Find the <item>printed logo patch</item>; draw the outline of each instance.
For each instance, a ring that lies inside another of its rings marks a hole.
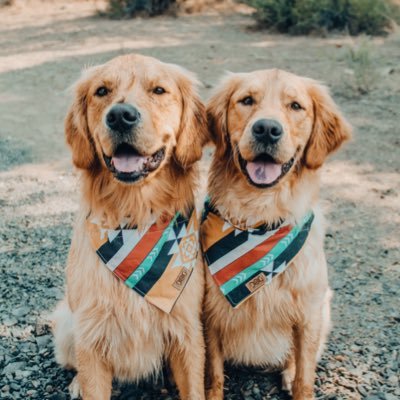
[[[189,276],[191,271],[190,271],[186,268],[182,268],[182,269],[177,278],[173,284],[173,287],[178,290],[180,291],[184,287],[187,280]]]
[[[263,286],[266,282],[266,276],[263,274],[265,273],[260,273],[246,284],[246,286],[251,293]]]

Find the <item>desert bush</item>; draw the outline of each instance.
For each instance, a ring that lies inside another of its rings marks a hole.
[[[109,15],[116,18],[131,17],[142,14],[152,16],[164,13],[166,11],[175,3],[175,0],[109,0],[108,11]]]
[[[282,32],[294,34],[308,34],[313,32],[320,33],[337,30],[338,31],[345,31],[353,35],[364,33],[371,35],[378,35],[383,34],[387,31],[391,24],[393,12],[399,6],[392,4],[390,0],[246,0],[244,1],[256,9],[255,17],[261,26]]]

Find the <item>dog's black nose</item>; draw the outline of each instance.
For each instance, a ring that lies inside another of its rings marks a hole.
[[[114,131],[120,132],[124,132],[129,131],[136,125],[137,125],[140,119],[140,114],[138,110],[131,105],[123,103],[113,106],[109,111],[106,116],[106,123],[109,128]]]
[[[277,142],[281,138],[283,134],[283,127],[278,121],[270,119],[260,119],[253,124],[252,129],[252,133],[256,140],[261,142],[265,144],[273,144]]]

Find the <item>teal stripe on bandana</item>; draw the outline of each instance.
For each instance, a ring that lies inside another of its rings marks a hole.
[[[298,235],[302,229],[305,224],[313,217],[313,213],[309,212],[303,219],[299,224],[294,227],[287,236],[286,236],[274,247],[271,250],[268,254],[258,261],[245,269],[237,275],[219,287],[224,295],[226,295],[236,288],[249,278],[254,275],[258,273],[276,259],[279,255],[283,253]]]
[[[177,213],[171,221],[170,223],[164,231],[161,237],[157,243],[148,255],[139,266],[128,278],[125,283],[128,287],[133,288],[143,277],[146,273],[150,270],[158,256],[162,248],[167,240],[174,225],[180,213]]]

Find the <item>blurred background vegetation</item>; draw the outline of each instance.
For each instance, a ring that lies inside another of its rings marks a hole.
[[[393,29],[394,24],[400,20],[399,2],[394,0],[237,0],[249,5],[254,8],[254,16],[259,28],[267,29],[283,33],[296,34],[316,34],[323,35],[329,32],[343,32],[352,35],[363,33],[370,35],[382,35]],[[167,13],[173,13],[179,10],[189,11],[197,11],[205,8],[213,3],[225,3],[225,0],[109,0],[108,14],[112,17],[117,18],[133,17],[137,15],[145,15],[152,16]]]
[[[394,29],[400,22],[400,0],[105,0],[108,4],[106,12],[101,12],[106,16],[119,19],[130,18],[138,16],[155,16],[163,14],[175,15],[180,12],[189,13],[214,9],[219,5],[223,6],[225,10],[236,3],[243,3],[252,8],[257,28],[282,33],[286,33],[294,35],[315,35],[324,36],[331,32],[336,32],[353,35],[365,34],[374,36],[385,35]],[[15,0],[0,0],[0,6],[12,5]]]
[[[232,3],[233,0],[108,0],[109,4],[108,11],[108,15],[114,18],[120,18],[133,17],[139,15],[156,16],[165,13],[174,14],[179,11],[188,12],[194,12],[203,11],[210,7],[220,4],[227,3]]]
[[[363,33],[371,35],[381,35],[387,33],[392,27],[399,14],[398,5],[389,0],[264,0],[247,0],[246,2],[256,9],[255,16],[260,26],[284,33],[297,34],[324,33],[331,31],[343,31],[352,35]]]

